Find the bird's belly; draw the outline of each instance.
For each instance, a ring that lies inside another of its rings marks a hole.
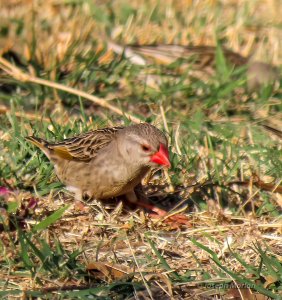
[[[115,197],[126,193],[132,190],[135,186],[139,184],[148,171],[148,169],[139,169],[135,173],[133,169],[130,173],[126,167],[121,165],[112,166],[114,165],[108,166],[105,163],[102,165],[91,163],[87,164],[83,162],[70,161],[62,170],[58,176],[61,181],[65,184],[81,190],[82,194],[86,193],[86,194],[97,199],[105,199]]]
[[[91,194],[94,197],[98,199],[105,199],[114,197],[122,195],[127,193],[133,190],[135,186],[139,184],[146,173],[144,174],[135,174],[131,176],[125,176],[127,175],[125,171],[123,172],[122,168],[113,168],[108,171],[104,170],[102,175],[96,174],[96,178],[90,184],[88,187],[89,188],[87,192]]]

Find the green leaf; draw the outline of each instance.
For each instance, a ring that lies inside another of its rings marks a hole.
[[[30,270],[32,269],[34,265],[28,254],[29,247],[28,246],[24,238],[24,235],[22,231],[20,229],[19,232],[19,239],[21,247],[21,250],[20,255],[25,266],[27,268]]]
[[[10,213],[15,213],[17,210],[19,206],[19,203],[15,201],[11,202],[8,202],[7,212]]]
[[[170,273],[175,279],[179,280],[180,278],[180,276],[174,271],[173,270],[166,261],[161,254],[157,249],[154,244],[149,238],[147,234],[145,234],[146,237],[148,242],[150,245],[153,251],[160,261],[164,268],[165,269],[170,272],[172,273]]]
[[[46,258],[44,254],[31,240],[27,235],[24,235],[24,237],[26,241],[33,253],[34,254],[41,260],[44,269],[50,271],[48,272],[52,272],[52,269],[46,260]]]
[[[218,73],[222,79],[227,79],[229,76],[229,72],[225,57],[222,48],[219,43],[217,43],[215,59],[216,61],[216,68]]]
[[[194,244],[202,249],[211,255],[211,257],[215,264],[220,268],[227,274],[232,278],[242,284],[245,284],[252,287],[252,289],[253,289],[265,295],[273,298],[274,299],[281,299],[273,293],[267,289],[266,289],[261,285],[257,284],[256,282],[249,279],[245,276],[243,275],[239,275],[231,271],[224,266],[218,257],[216,253],[215,253],[210,249],[202,244],[198,242],[194,239],[192,238],[191,240]]]
[[[53,214],[49,216],[45,219],[33,227],[33,230],[34,232],[43,230],[47,228],[49,226],[55,223],[63,214],[70,206],[71,205],[67,205],[63,207],[54,212]]]

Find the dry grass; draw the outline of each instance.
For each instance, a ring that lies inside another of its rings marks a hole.
[[[3,38],[1,43],[5,49],[12,47],[29,59],[32,55],[30,47],[34,41],[36,32],[36,39],[35,56],[43,65],[50,68],[54,63],[62,61],[73,43],[79,44],[73,51],[80,51],[87,52],[93,50],[93,45],[96,41],[103,43],[104,29],[110,29],[110,37],[124,44],[137,43],[141,44],[162,43],[171,43],[185,45],[216,45],[217,39],[223,40],[226,47],[245,56],[253,55],[255,59],[271,62],[279,66],[282,60],[281,47],[282,34],[280,28],[281,5],[279,0],[258,0],[250,2],[245,0],[237,1],[177,1],[177,3],[167,0],[161,5],[156,1],[143,2],[131,0],[130,4],[126,1],[117,1],[113,4],[109,1],[93,3],[84,3],[75,8],[70,5],[65,5],[64,1],[41,1],[16,1],[12,4],[2,4],[1,12],[2,24],[9,27],[8,35]],[[106,28],[110,25],[92,17],[100,13],[103,21],[110,13],[110,9],[114,10],[116,17],[114,27]],[[21,36],[17,34],[20,24],[16,22],[11,24],[10,19],[20,19],[25,24]],[[158,17],[155,21],[154,12]],[[215,32],[219,32],[217,37]]]
[[[275,218],[267,216],[260,218],[249,216],[237,217],[227,211],[215,210],[217,211],[195,212],[189,215],[190,223],[188,227],[172,231],[167,225],[157,223],[145,217],[143,211],[130,211],[114,204],[103,206],[99,203],[94,203],[87,207],[86,211],[81,211],[80,207],[72,206],[59,221],[45,230],[41,237],[50,243],[55,240],[59,241],[65,250],[71,254],[75,249],[83,251],[79,258],[80,263],[96,278],[109,283],[131,278],[135,281],[142,281],[142,273],[146,282],[160,284],[169,295],[172,284],[168,274],[176,271],[180,279],[189,273],[190,283],[184,281],[181,289],[173,287],[175,299],[184,299],[205,293],[203,271],[211,276],[213,282],[221,283],[225,280],[235,279],[227,273],[219,277],[216,263],[211,260],[211,256],[192,241],[194,239],[214,252],[229,271],[240,274],[246,270],[241,262],[236,259],[235,253],[243,258],[246,264],[253,266],[259,266],[262,257],[255,246],[260,245],[264,248],[267,244],[267,251],[281,261],[281,252],[282,248],[281,237],[281,218]],[[10,289],[14,284],[21,291],[35,290],[48,291],[57,291],[65,289],[88,288],[92,285],[86,284],[79,279],[69,277],[62,281],[52,280],[43,273],[39,272],[33,279],[28,272],[20,276],[10,275],[11,269],[8,273],[2,272],[2,280],[8,281]],[[73,203],[72,197],[51,195],[39,198],[38,207],[31,215],[32,219],[25,219],[28,232],[36,222],[34,221],[49,212],[57,210],[64,205]],[[17,232],[3,232],[2,237],[2,243],[9,249],[10,239],[17,240]],[[33,196],[26,193],[10,197],[9,201],[20,200],[22,203]],[[154,250],[148,240],[152,241],[154,246],[169,266],[169,271],[165,267],[163,262],[158,259]],[[10,260],[17,259],[21,246],[17,245],[8,256]],[[265,277],[265,287],[271,284],[271,278]],[[218,289],[212,292],[209,288],[206,293],[217,295]],[[139,268],[135,261],[139,261]]]

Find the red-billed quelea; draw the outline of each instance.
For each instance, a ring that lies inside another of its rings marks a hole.
[[[68,190],[74,192],[77,200],[81,200],[82,196],[86,194],[91,197],[102,200],[122,195],[125,195],[130,202],[134,202],[141,206],[146,207],[162,215],[163,211],[148,204],[137,198],[134,189],[140,184],[142,180],[151,168],[166,167],[170,167],[168,148],[168,142],[163,132],[162,132],[154,126],[146,123],[125,127],[116,127],[100,129],[86,133],[55,143],[50,143],[42,139],[32,136],[26,138],[40,148],[54,165],[57,176],[66,186]]]

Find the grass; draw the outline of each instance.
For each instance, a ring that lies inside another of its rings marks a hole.
[[[100,3],[74,0],[49,3],[23,1],[2,7],[1,43],[16,52],[22,63],[18,63],[13,56],[5,56],[17,69],[6,66],[0,78],[0,248],[3,254],[0,258],[0,296],[4,299],[20,298],[67,299],[137,299],[145,296],[151,299],[196,299],[205,298],[279,299],[282,293],[281,234],[281,138],[265,129],[262,123],[281,129],[281,89],[263,88],[254,93],[247,92],[244,68],[234,69],[225,59],[221,46],[225,46],[247,56],[256,49],[255,57],[260,60],[268,54],[267,60],[277,65],[281,64],[281,55],[279,51],[281,28],[275,1],[261,1],[258,10],[255,2],[243,1],[239,8],[235,3],[206,1],[194,3],[179,1],[162,5],[152,0],[148,2],[124,1]],[[188,206],[185,211],[190,221],[189,226],[177,229],[151,219],[141,210],[133,210],[113,202],[102,203],[93,201],[82,211],[55,176],[53,167],[42,153],[26,142],[24,137],[33,134],[54,141],[93,129],[120,124],[129,125],[131,121],[141,120],[155,124],[169,135],[172,166],[167,175],[160,171],[152,177],[146,190],[152,201],[169,209],[179,202]],[[148,44],[153,42],[203,45],[217,45],[214,70],[206,76],[195,76],[192,65],[178,72],[185,62],[181,59],[166,66],[153,63],[143,66],[134,65],[123,55],[118,55],[106,49],[106,36],[122,44],[136,42]]]

